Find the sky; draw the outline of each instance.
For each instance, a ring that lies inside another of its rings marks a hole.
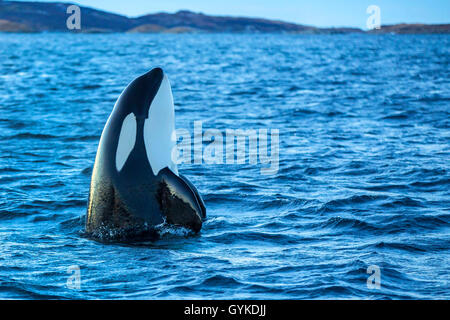
[[[410,23],[450,23],[450,0],[329,0],[200,0],[87,0],[60,0],[64,2],[72,2],[77,4],[133,17],[150,13],[161,12],[175,12],[181,10],[188,10],[213,15],[227,15],[236,16],[259,17],[322,27],[329,27],[348,26],[366,29],[366,22],[369,16],[366,12],[368,5],[377,5],[381,12],[381,24]],[[39,0],[43,2],[54,2],[59,0]]]

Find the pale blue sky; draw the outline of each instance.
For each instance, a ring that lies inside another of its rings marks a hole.
[[[132,17],[145,14],[163,11],[168,12],[174,12],[183,9],[215,15],[223,15],[261,17],[317,26],[352,26],[365,28],[367,18],[366,9],[370,4],[378,5],[381,10],[381,24],[390,24],[403,22],[410,23],[416,22],[429,23],[450,23],[450,0],[348,0],[213,0],[88,0],[68,0],[78,4],[122,14]],[[53,2],[58,0],[41,0],[39,1]]]

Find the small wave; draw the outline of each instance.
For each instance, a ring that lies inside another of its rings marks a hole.
[[[297,208],[305,204],[305,201],[300,199],[283,197],[278,198],[278,199],[273,197],[269,197],[265,199],[259,199],[256,201],[254,201],[251,207],[262,210],[267,209],[273,208],[280,209],[280,210],[284,207],[290,207]]]
[[[16,120],[0,119],[0,122],[5,124],[8,128],[15,129],[22,129],[27,127],[28,126],[32,126],[33,124],[29,122],[27,122]]]
[[[87,176],[91,176],[92,174],[93,168],[91,167],[87,167],[85,168],[80,172],[84,175]]]
[[[448,171],[444,168],[430,168],[416,167],[408,171],[405,171],[404,175],[409,177],[412,176],[416,176],[421,181],[426,178],[441,178],[446,176]]]
[[[377,169],[371,168],[363,168],[365,169],[355,170],[351,170],[345,171],[345,174],[351,176],[359,176],[372,175],[377,173],[378,171]]]
[[[401,250],[409,253],[414,252],[426,252],[427,250],[423,245],[415,244],[400,243],[394,242],[386,242],[382,241],[375,244],[374,247],[379,248],[388,249]]]
[[[203,224],[203,226],[209,228],[207,229],[211,231],[214,230],[227,230],[232,224],[229,220],[223,217],[209,217]]]
[[[51,292],[47,287],[39,286],[41,290],[48,292],[46,293],[40,293],[33,290],[32,286],[20,282],[15,280],[7,281],[0,281],[0,292],[7,293],[11,297],[15,299],[32,299],[43,300],[56,299],[61,298],[57,295],[53,295],[49,293]]]
[[[53,139],[58,139],[59,137],[53,135],[45,134],[26,133],[21,133],[11,136],[3,137],[3,139],[34,139],[38,140]]]
[[[224,288],[234,287],[243,285],[244,284],[232,277],[229,277],[221,275],[214,275],[202,281],[201,286],[212,286]]]
[[[29,216],[30,212],[22,211],[20,211],[16,209],[13,209],[9,210],[0,210],[0,220],[7,220],[17,218]]]
[[[5,168],[0,168],[0,173],[14,173],[21,172],[24,170],[16,169],[18,168],[8,167],[3,167]]]
[[[100,136],[94,135],[82,135],[80,136],[73,136],[65,138],[64,140],[67,141],[71,142],[76,141],[98,141],[100,138]]]
[[[33,222],[54,221],[57,221],[59,217],[63,216],[60,214],[47,214],[45,215],[39,215],[35,216],[30,220]]]
[[[81,215],[83,216],[76,217],[69,219],[63,221],[58,224],[64,229],[70,229],[72,230],[81,228],[80,227],[80,226],[84,227],[84,224],[86,217],[85,215]]]
[[[281,244],[296,244],[301,240],[298,237],[281,233],[273,233],[253,231],[244,231],[240,232],[226,232],[207,237],[211,241],[225,244],[238,243],[241,241],[249,241],[253,242],[257,241],[261,241],[265,243],[269,243],[269,242]]]
[[[355,291],[363,291],[361,290],[356,290],[348,285],[346,286],[341,285],[325,284],[326,285],[322,285],[315,287],[311,288],[309,288],[315,290],[313,291],[315,292],[311,293],[311,298],[319,298],[325,296],[337,298],[340,297],[346,297],[359,296],[362,294],[356,294]]]
[[[322,228],[343,229],[349,229],[362,231],[366,231],[370,230],[371,231],[378,230],[378,228],[368,223],[354,218],[332,217],[326,221],[318,225],[318,226]]]
[[[302,108],[295,108],[292,112],[297,115],[303,115],[318,114],[319,112],[314,110]],[[287,111],[289,111],[288,109]]]
[[[446,97],[438,94],[433,94],[435,95],[423,96],[416,100],[422,102],[430,103],[431,102],[445,102],[450,101],[450,97]]]
[[[403,198],[396,199],[392,201],[382,204],[383,207],[395,208],[396,207],[420,207],[422,206],[422,202],[417,200],[415,200],[409,197],[401,197]]]
[[[238,200],[235,196],[223,194],[206,194],[203,199],[204,199],[205,203],[214,204],[219,204],[223,205],[227,203],[233,204],[237,204],[236,203]]]
[[[387,120],[406,120],[415,115],[416,115],[416,112],[410,111],[405,111],[401,112],[395,113],[382,117],[382,119]]]
[[[320,167],[309,167],[304,169],[304,173],[307,175],[316,175],[321,172],[326,172],[330,171],[334,169],[336,169],[336,167],[322,167],[318,166]]]
[[[409,188],[409,186],[405,184],[381,184],[373,186],[365,187],[364,188],[365,190],[372,191],[385,191],[400,190],[404,190]]]
[[[384,222],[383,230],[387,233],[401,233],[405,232],[409,233],[414,232],[421,232],[421,230],[437,230],[444,227],[448,227],[450,223],[450,215],[443,214],[441,215],[422,215],[414,216],[410,214],[406,215],[402,214],[400,215],[392,216],[388,221]]]
[[[101,88],[101,85],[95,84],[91,84],[89,85],[85,85],[81,86],[81,89],[84,90],[91,90]]]
[[[69,160],[76,159],[78,158],[72,155],[66,155],[64,156],[63,156],[59,159],[62,160]]]
[[[26,203],[20,204],[18,208],[25,209],[39,208],[52,209],[78,208],[87,206],[86,205],[86,200],[76,199],[72,199],[68,200],[61,201],[47,200],[34,200],[28,203]]]
[[[417,187],[426,187],[441,186],[449,185],[450,183],[450,179],[448,178],[441,178],[443,179],[439,179],[431,181],[417,181],[410,184],[410,186]]]
[[[375,195],[353,195],[353,196],[346,198],[331,200],[324,204],[320,207],[319,212],[333,212],[339,209],[344,206],[353,205],[358,205],[386,199],[388,198],[387,196]]]

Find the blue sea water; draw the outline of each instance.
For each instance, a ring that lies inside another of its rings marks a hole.
[[[377,36],[345,35],[325,36],[261,35],[125,35],[50,34],[12,35],[1,34],[0,44],[0,298],[62,299],[253,299],[423,299],[450,298],[450,36]],[[90,176],[101,131],[119,94],[132,79],[156,66],[162,66],[171,80],[176,108],[176,127],[192,130],[194,121],[203,121],[203,129],[278,129],[280,133],[279,171],[270,177],[260,174],[261,165],[183,164],[178,167],[198,188],[206,203],[208,218],[198,236],[168,231],[159,241],[140,244],[101,243],[88,238],[83,233]],[[367,268],[372,265],[380,267],[380,289],[367,288]],[[67,285],[72,265],[80,267],[80,290]]]

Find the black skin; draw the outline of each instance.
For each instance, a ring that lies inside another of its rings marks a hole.
[[[199,232],[206,217],[206,211],[204,203],[198,191],[186,177],[174,174],[169,168],[164,168],[155,176],[148,161],[143,136],[143,130],[144,122],[148,114],[148,110],[161,84],[164,74],[160,68],[156,68],[139,77],[129,84],[118,100],[102,135],[99,145],[92,175],[86,221],[86,232],[94,236],[100,236],[105,233],[121,240],[151,237],[155,234],[153,228],[165,221],[170,224],[187,227],[195,232]],[[135,113],[137,124],[137,133],[135,145],[120,172],[116,170],[115,161],[116,151],[122,124],[125,117],[131,112]]]

